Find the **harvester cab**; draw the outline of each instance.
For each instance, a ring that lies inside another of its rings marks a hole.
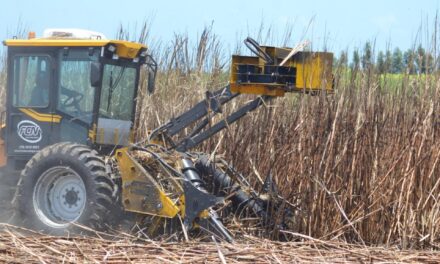
[[[14,211],[15,221],[30,228],[54,234],[83,231],[82,225],[98,229],[104,229],[129,213],[138,215],[137,222],[147,224],[150,235],[170,230],[170,226],[180,226],[186,236],[190,230],[199,229],[212,233],[222,239],[232,241],[232,236],[220,220],[229,212],[240,218],[249,214],[259,219],[259,225],[283,227],[267,209],[269,204],[276,207],[276,203],[263,200],[247,179],[224,161],[220,167],[205,155],[189,151],[204,141],[271,99],[289,92],[315,93],[332,91],[332,79],[331,75],[332,53],[305,52],[301,46],[292,49],[260,46],[249,37],[245,42],[255,56],[232,56],[230,84],[216,91],[206,93],[206,97],[192,108],[152,131],[146,139],[134,145],[133,134],[140,73],[145,69],[148,73],[148,92],[153,93],[157,64],[142,44],[118,40],[108,40],[100,33],[81,30],[46,30],[43,38],[15,39],[3,41],[8,48],[6,117],[1,129],[0,162],[2,182],[11,182],[14,195],[10,210]],[[242,94],[258,95],[255,99],[213,125],[207,126],[221,110],[221,106]],[[222,210],[213,210],[223,203]]]
[[[127,145],[132,131],[140,68],[148,61],[148,65],[152,65],[151,57],[147,53],[147,46],[130,42],[106,40],[102,34],[75,30],[46,30],[44,38],[23,40],[15,39],[3,41],[8,48],[8,75],[6,109],[7,125],[3,135],[7,141],[6,150],[9,166],[20,167],[29,160],[31,156],[45,147],[55,143],[68,141],[88,145],[96,144],[102,146]]]

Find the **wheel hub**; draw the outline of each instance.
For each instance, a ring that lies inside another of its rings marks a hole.
[[[79,174],[69,167],[58,166],[46,170],[39,178],[34,189],[33,200],[36,213],[40,220],[47,225],[56,228],[65,228],[69,223],[74,222],[79,219],[85,209],[86,199],[86,192],[85,185]]]
[[[73,206],[78,206],[77,201],[79,201],[81,200],[79,196],[78,197],[79,192],[77,189],[76,191],[74,187],[73,187],[69,190],[70,189],[65,189],[66,194],[62,197],[66,199],[65,200],[64,204],[69,206],[69,208]]]

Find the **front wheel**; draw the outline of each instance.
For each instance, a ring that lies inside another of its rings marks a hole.
[[[110,218],[110,213],[116,202],[113,194],[114,184],[106,170],[104,161],[97,152],[84,145],[69,143],[60,143],[45,148],[35,155],[27,164],[21,175],[16,201],[20,218],[25,226],[38,231],[53,234],[80,233],[80,225],[99,230],[104,229]]]

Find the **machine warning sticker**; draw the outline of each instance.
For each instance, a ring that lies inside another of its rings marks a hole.
[[[17,132],[20,138],[29,143],[37,143],[41,141],[42,137],[42,130],[40,126],[34,122],[33,122],[29,120],[22,120],[24,121],[20,121],[17,125]]]

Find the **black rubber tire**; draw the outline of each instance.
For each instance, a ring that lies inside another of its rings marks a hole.
[[[96,230],[102,230],[106,228],[110,219],[110,214],[113,208],[116,200],[113,193],[115,187],[113,182],[106,170],[105,164],[103,160],[96,151],[91,149],[87,146],[68,142],[64,142],[48,146],[33,156],[22,171],[15,203],[18,215],[22,225],[31,229],[48,234],[57,235],[88,233],[77,225],[83,225]],[[86,200],[84,208],[79,217],[73,224],[69,223],[64,227],[57,228],[44,223],[37,214],[34,205],[34,189],[39,178],[46,171],[57,166],[64,166],[76,172],[81,178],[84,184],[86,195]]]

